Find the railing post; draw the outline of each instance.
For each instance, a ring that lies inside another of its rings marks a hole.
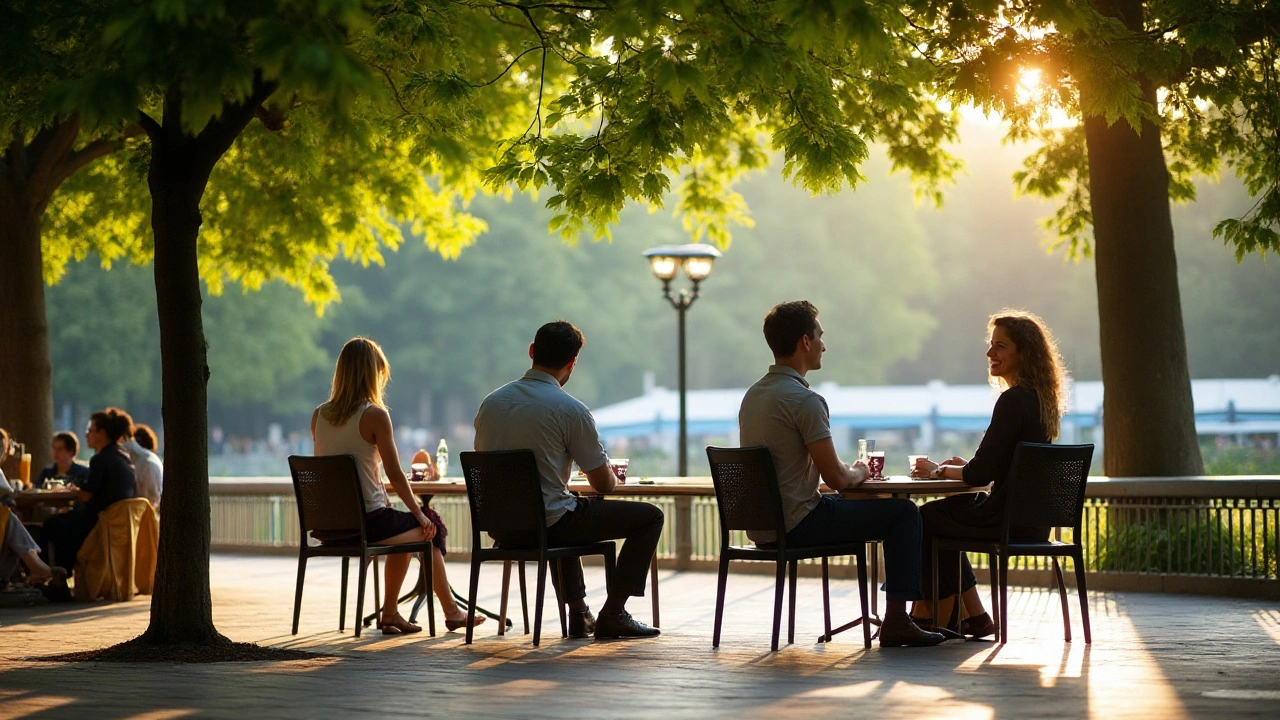
[[[675,565],[677,570],[686,570],[690,568],[693,551],[692,522],[692,498],[688,496],[677,496],[675,500],[675,540],[676,550]]]

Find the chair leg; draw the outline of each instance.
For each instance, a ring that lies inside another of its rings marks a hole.
[[[771,650],[775,652],[778,650],[783,594],[786,576],[786,561],[780,558],[776,562],[775,600],[773,617]]]
[[[526,635],[530,633],[530,624],[527,600],[526,578],[525,571],[525,561],[521,560],[518,564],[520,590],[524,631]]]
[[[797,582],[798,560],[792,560],[789,564],[789,596],[788,619],[788,644],[794,644],[795,626],[796,588]]]
[[[561,562],[555,562],[555,577],[556,581],[553,585],[562,635],[562,639],[568,637],[567,632],[566,603],[562,595],[563,582],[563,578],[561,570],[562,567]]]
[[[864,648],[869,649],[871,645],[871,617],[868,613],[868,594],[869,586],[867,572],[867,559],[865,554],[856,555],[858,565],[860,602],[862,615],[862,624],[864,639]]]
[[[512,565],[512,561],[508,560],[503,562],[503,573],[501,595],[497,634],[501,637],[505,635],[506,622],[508,605],[508,595],[509,591]]]
[[[722,553],[720,557],[717,581],[717,594],[714,623],[713,638],[713,648],[718,647],[720,642],[726,591],[729,562],[728,557]]]
[[[433,560],[434,550],[421,554],[422,570],[422,586],[423,590],[415,604],[412,615],[416,618],[417,612],[425,596],[428,614],[428,628],[430,636],[435,637],[436,629],[434,609],[434,577]]]
[[[339,614],[339,631],[342,632],[345,626],[345,611],[347,599],[348,580],[349,572],[349,557],[342,557],[342,563]],[[356,620],[357,624],[361,622],[361,618],[357,616]]]
[[[878,608],[879,580],[879,542],[872,541],[867,544],[870,549],[870,594],[871,612],[872,616],[879,616]]]
[[[468,596],[468,600],[467,623],[465,637],[465,644],[472,644],[474,631],[474,620],[480,568],[481,562],[477,554],[477,550],[474,547],[472,553],[470,577]]]
[[[535,605],[533,636],[533,643],[536,648],[540,643],[540,632],[542,620],[543,606],[543,598],[545,589],[547,570],[547,562],[539,559],[537,571]]]
[[[1000,567],[999,571],[1000,589],[1000,607],[1001,615],[1000,626],[1001,644],[1008,644],[1008,638],[1009,610],[1008,595],[1008,556],[1002,553],[999,556],[999,561]]]
[[[656,551],[651,561],[650,572],[650,584],[653,624],[654,628],[660,627],[660,612],[658,575],[659,565]]]
[[[934,538],[931,545],[932,593],[931,604],[935,628],[940,626],[941,619],[939,615],[939,601],[940,597],[939,588],[939,561],[940,551],[938,539]]]
[[[822,642],[830,642],[832,638],[831,633],[829,579],[829,573],[828,558],[824,556],[821,561],[822,575],[822,590],[824,610],[824,633],[822,637]]]
[[[1058,557],[1051,557],[1052,562],[1057,582],[1063,614],[1064,632],[1065,642],[1071,642],[1071,632],[1069,616],[1069,608],[1064,579]]]
[[[991,600],[992,608],[991,615],[997,623],[1001,623],[998,573],[997,562],[997,555],[994,553],[990,553],[988,559],[991,588]]]
[[[306,555],[300,553],[299,557],[296,586],[292,630],[292,634],[296,635],[299,629],[300,609],[302,597],[307,559]],[[345,597],[345,575],[344,573],[343,592]],[[340,632],[341,630],[342,617],[340,614]]]
[[[370,558],[366,555],[362,555],[360,559],[359,575],[357,586],[357,601],[355,631],[355,637],[360,637],[363,626],[363,606],[367,574]],[[375,583],[376,581],[376,569],[375,571]]]
[[[1072,556],[1076,576],[1082,619],[1084,636],[1086,644],[1091,644],[1091,631],[1087,600],[1085,572],[1082,549],[1077,549]]]
[[[948,619],[948,623],[947,627],[953,628],[957,634],[963,634],[963,609],[962,592],[964,552],[957,552],[957,567],[955,592],[952,611]],[[935,618],[938,613],[936,606],[935,608]]]
[[[375,555],[372,559],[374,603],[378,613],[379,622],[381,622],[381,617],[380,613],[382,605],[381,602],[380,585],[379,558]]]

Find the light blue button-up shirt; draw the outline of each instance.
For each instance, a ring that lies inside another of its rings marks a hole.
[[[536,457],[546,514],[547,526],[551,526],[576,505],[576,499],[567,488],[573,462],[586,471],[595,470],[608,462],[593,417],[585,404],[565,392],[554,377],[544,372],[530,369],[524,376],[493,391],[481,403],[474,422],[476,433],[474,445],[478,452],[531,449]]]

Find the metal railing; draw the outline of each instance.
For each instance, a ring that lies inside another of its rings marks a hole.
[[[1159,591],[1279,598],[1278,565],[1280,561],[1280,476],[1246,478],[1167,478],[1091,479],[1087,487],[1082,529],[1088,583],[1095,589]],[[217,551],[293,552],[299,541],[297,513],[290,483],[282,478],[218,479],[211,484],[212,543]],[[659,545],[660,564],[680,570],[714,570],[720,546],[718,513],[714,497],[659,497],[645,499],[661,507],[668,519]],[[450,529],[446,543],[451,555],[465,557],[470,549],[469,509],[465,497],[439,496],[431,503]],[[1042,558],[1015,558],[1011,565],[1011,583],[1051,586],[1049,560]],[[834,559],[836,576],[852,576],[848,559]],[[975,568],[986,567],[986,556],[970,556]]]

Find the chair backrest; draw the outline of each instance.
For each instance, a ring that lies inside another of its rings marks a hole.
[[[479,532],[515,534],[520,533],[541,533],[539,537],[545,537],[546,518],[540,478],[534,453],[530,450],[462,452],[460,456],[471,512],[473,533],[478,540]]]
[[[1005,523],[1006,534],[1009,526],[1026,527],[1072,527],[1078,531],[1080,526],[1086,485],[1094,448],[1093,444],[1079,445],[1055,445],[1023,442],[1015,450],[1010,486],[1005,508]]]
[[[300,529],[304,543],[307,531],[348,531],[354,534],[359,533],[363,543],[364,537],[364,499],[355,459],[351,454],[326,456],[289,456],[288,461],[291,473],[299,515]]]
[[[722,542],[728,544],[728,531],[735,530],[776,532],[780,543],[786,535],[780,491],[775,470],[768,448],[761,446],[741,448],[710,447],[706,449],[716,494],[722,531]]]

